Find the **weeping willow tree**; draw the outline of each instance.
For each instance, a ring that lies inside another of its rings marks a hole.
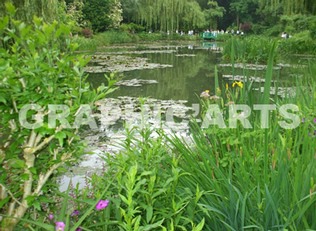
[[[182,16],[183,27],[188,29],[199,28],[203,28],[207,25],[205,16],[198,3],[194,1],[191,1],[185,6],[183,15]]]
[[[52,0],[1,0],[0,5],[0,12],[1,16],[6,14],[5,9],[5,2],[10,2],[15,6],[16,10],[17,10],[15,15],[17,19],[27,22],[31,22],[32,20],[34,15],[39,16],[37,17],[42,17],[45,21],[50,22],[58,18],[59,12],[58,14],[58,9],[59,3],[63,2],[64,1]]]
[[[137,7],[137,10],[135,16],[135,21],[142,24],[148,28],[148,29],[152,29],[164,31],[173,31],[181,29],[199,28],[205,25],[205,19],[203,15],[202,11],[199,5],[196,1],[192,0],[133,0],[133,5]]]
[[[284,15],[305,14],[315,14],[316,12],[316,1],[314,0],[259,0],[261,7],[261,9],[267,9],[271,11],[278,12],[281,8],[281,10]]]

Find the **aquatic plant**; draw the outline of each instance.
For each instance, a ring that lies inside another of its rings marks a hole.
[[[232,57],[231,56],[232,51],[235,53],[234,62],[250,63],[255,64],[265,63],[268,59],[269,51],[275,39],[263,36],[249,36],[241,37],[233,36],[225,42],[223,52],[223,59],[231,62]],[[277,57],[275,55],[275,60]]]

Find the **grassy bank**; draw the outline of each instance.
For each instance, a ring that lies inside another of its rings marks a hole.
[[[255,35],[242,37],[238,36],[233,36],[227,39],[224,45],[223,55],[223,59],[229,61],[233,50],[235,61],[239,62],[256,63],[266,63],[268,59],[269,51],[273,43],[277,43],[278,44],[277,48],[275,52],[274,60],[279,62],[285,57],[289,58],[294,55],[316,55],[316,41],[307,36],[294,36],[288,39],[284,39],[272,37],[260,36],[256,36]]]
[[[198,35],[191,36],[187,35],[173,34],[169,35],[165,33],[144,33],[146,32],[138,33],[131,33],[123,31],[108,31],[94,35],[90,38],[86,38],[81,36],[77,36],[73,39],[79,44],[79,50],[94,50],[99,49],[103,47],[116,44],[135,43],[146,42],[176,40],[191,40],[193,41],[201,39]]]

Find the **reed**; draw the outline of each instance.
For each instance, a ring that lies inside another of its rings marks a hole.
[[[200,210],[196,215],[196,219],[206,218],[204,230],[312,230],[316,228],[316,222],[314,218],[316,214],[316,186],[315,182],[316,172],[316,160],[315,156],[316,144],[315,127],[316,123],[315,104],[315,65],[310,62],[303,79],[297,79],[296,97],[290,98],[271,98],[270,94],[271,81],[273,77],[273,61],[276,54],[276,44],[271,44],[270,49],[264,91],[259,99],[260,103],[276,105],[276,110],[269,113],[269,126],[261,129],[261,116],[249,116],[251,129],[241,126],[223,129],[213,125],[203,129],[199,123],[193,123],[192,130],[193,143],[189,143],[177,137],[169,138],[171,148],[180,156],[179,166],[187,173],[180,181],[183,186],[192,190],[198,185],[201,191],[206,192],[201,198],[198,205]],[[298,115],[300,119],[304,118],[304,122],[294,129],[285,129],[280,126],[280,106],[291,103],[297,105],[299,109]],[[241,98],[238,103],[248,104],[247,98]],[[228,125],[228,120],[225,116],[225,121]]]

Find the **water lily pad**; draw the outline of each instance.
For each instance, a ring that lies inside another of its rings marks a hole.
[[[174,56],[181,57],[193,57],[197,55],[194,54],[178,54]]]
[[[270,95],[277,95],[281,97],[282,98],[292,98],[296,96],[296,88],[294,87],[280,87],[274,88],[276,87],[271,87],[270,90]],[[254,88],[254,90],[262,92],[264,92],[264,87],[259,87],[261,88]]]
[[[234,68],[238,68],[250,70],[265,70],[267,67],[267,65],[255,64],[247,64],[239,63],[235,63],[234,66]],[[220,64],[217,66],[224,67],[231,67],[234,65],[230,63],[226,64]],[[273,69],[278,70],[282,68],[278,66],[274,66],[276,67],[273,67]]]
[[[117,82],[116,85],[121,86],[128,86],[137,87],[142,86],[146,84],[156,84],[159,82],[155,80],[138,79],[132,79],[130,80],[122,80]]]
[[[150,63],[147,58],[139,57],[134,57],[122,55],[99,54],[92,56],[91,65],[86,67],[85,67],[84,71],[88,73],[93,73],[116,72],[121,72],[142,69],[148,69],[161,68],[172,67],[172,65],[155,63]]]
[[[261,83],[265,82],[265,79],[260,77],[250,76],[234,75],[223,75],[222,77],[229,80],[234,81],[240,81],[245,82],[249,81],[252,82]],[[273,80],[270,82],[274,82]]]

